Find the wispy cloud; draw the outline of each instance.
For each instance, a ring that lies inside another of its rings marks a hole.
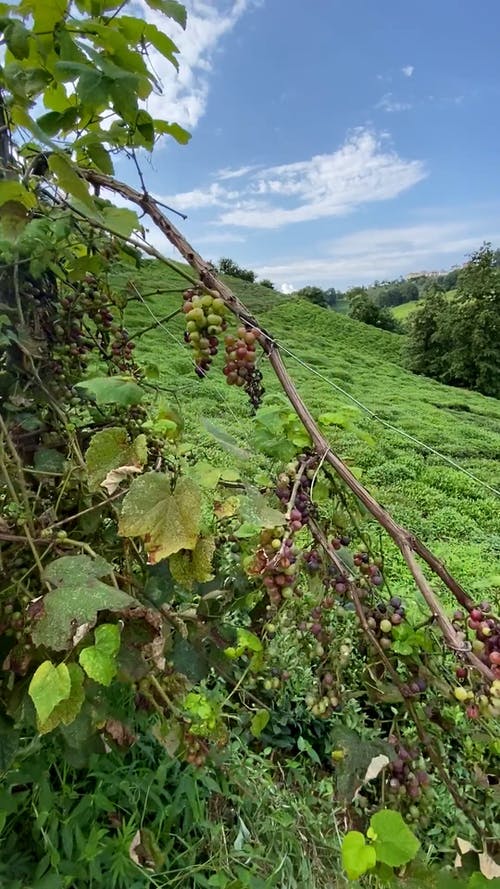
[[[406,65],[408,66],[404,66],[401,70],[404,76],[410,78],[413,74],[415,69],[413,65]]]
[[[257,169],[258,169],[259,165],[248,165],[233,169],[234,168],[224,168],[220,170],[215,174],[215,178],[220,181],[228,180],[243,177]]]
[[[400,228],[367,229],[342,237],[327,245],[322,255],[315,257],[291,257],[271,264],[256,266],[257,274],[279,281],[293,282],[292,286],[296,289],[306,284],[347,287],[357,283],[370,283],[376,280],[386,280],[414,272],[446,268],[456,261],[461,261],[485,239],[495,243],[500,242],[500,227],[493,222],[486,226],[482,220],[473,223],[437,222],[427,223]]]
[[[184,209],[213,207],[219,209],[219,216],[212,220],[222,225],[258,229],[276,229],[291,223],[298,223],[347,214],[360,205],[393,198],[422,180],[427,175],[424,166],[419,160],[403,160],[387,143],[387,139],[368,130],[360,129],[352,134],[340,148],[329,154],[318,155],[304,161],[275,166],[241,175],[242,181],[237,188],[229,189],[217,182],[193,191],[162,198],[167,203]]]
[[[395,113],[410,110],[412,106],[410,103],[402,101],[396,100],[391,92],[387,92],[380,100],[375,107],[388,113]]]
[[[223,37],[231,31],[244,13],[253,6],[257,5],[257,0],[215,0],[209,3],[202,0],[184,0],[188,15],[186,31],[173,22],[168,24],[168,32],[180,51],[178,73],[155,49],[150,49],[149,53],[157,78],[164,88],[161,95],[153,95],[148,99],[147,108],[152,115],[176,122],[190,130],[194,129],[205,112],[208,99],[214,55]],[[139,1],[145,20],[158,26],[162,32],[166,26],[166,19],[158,12],[152,11],[143,0]]]

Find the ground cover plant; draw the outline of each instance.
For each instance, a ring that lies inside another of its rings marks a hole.
[[[0,614],[0,880],[11,889],[78,889],[89,886],[329,887],[351,884],[477,887],[498,885],[498,719],[500,711],[500,624],[498,618],[498,401],[415,377],[403,368],[402,338],[251,283],[217,278],[148,196],[113,179],[114,156],[123,153],[136,161],[160,137],[189,138],[175,123],[151,119],[140,103],[157,85],[146,52],[151,44],[176,66],[176,48],[166,35],[113,4],[28,2],[3,8],[0,22],[7,49],[2,70],[1,219]],[[148,258],[137,213],[106,201],[107,193],[120,193],[145,210],[194,268]],[[150,0],[155,9],[183,24],[186,14],[180,3]],[[282,366],[281,352],[294,375],[295,386]],[[370,497],[366,484],[393,517]]]

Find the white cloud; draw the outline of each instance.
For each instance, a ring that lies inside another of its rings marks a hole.
[[[209,84],[214,55],[222,38],[229,33],[244,13],[256,4],[256,0],[213,0],[209,3],[202,0],[184,0],[187,10],[187,26],[185,31],[174,22],[168,22],[161,13],[150,10],[144,0],[139,0],[142,13],[147,21],[154,24],[163,32],[167,26],[169,36],[173,39],[179,50],[179,69],[177,73],[170,62],[153,49],[149,50],[152,65],[158,80],[162,85],[162,95],[152,94],[145,105],[152,115],[176,122],[190,130],[194,129],[206,110],[209,91]]]
[[[220,181],[244,177],[249,173],[257,169],[258,169],[258,165],[250,165],[246,166],[242,166],[236,169],[230,168],[224,168],[220,170],[215,174],[215,178]]]
[[[366,229],[338,239],[326,247],[323,255],[311,258],[294,256],[271,264],[254,266],[257,273],[262,276],[294,282],[290,286],[296,289],[306,284],[344,287],[381,280],[390,280],[402,275],[425,270],[430,271],[449,268],[453,263],[462,261],[485,240],[495,243],[500,242],[500,228],[494,222],[485,229],[485,224],[482,220],[476,223],[436,222],[411,226],[404,228]]]
[[[401,69],[403,75],[409,78],[413,75],[415,69],[413,65],[407,65]]]
[[[296,288],[292,285],[288,283],[283,283],[280,288],[280,292],[286,295],[289,295],[294,292]]]
[[[375,107],[389,113],[395,113],[403,111],[410,110],[412,106],[410,103],[396,100],[391,92],[387,92],[380,100]]]
[[[367,130],[357,130],[339,149],[330,154],[318,155],[306,161],[271,167],[253,175],[246,190],[240,194],[240,203],[221,213],[220,222],[227,225],[271,229],[288,224],[347,214],[356,207],[366,203],[393,198],[423,179],[426,174],[422,162],[404,160],[386,146],[382,138]]]
[[[222,225],[259,229],[275,229],[291,223],[298,223],[346,214],[362,204],[394,198],[426,177],[424,165],[418,160],[406,161],[386,145],[385,137],[377,136],[369,130],[359,129],[352,134],[340,148],[329,154],[318,155],[307,160],[244,173],[239,171],[242,182],[231,190],[218,182],[187,192],[161,198],[166,203],[182,210],[212,207],[221,210],[216,222]]]

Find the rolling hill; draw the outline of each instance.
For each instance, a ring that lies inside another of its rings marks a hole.
[[[363,481],[400,522],[424,538],[466,585],[480,576],[500,589],[500,526],[497,496],[416,442],[381,424],[349,401],[351,395],[386,422],[441,453],[498,490],[500,486],[500,401],[446,386],[408,372],[402,362],[403,337],[370,327],[339,314],[237,279],[225,280],[285,348],[284,359],[302,395],[315,416],[326,411],[340,413],[339,425],[332,425],[330,438],[338,453],[360,472]],[[207,420],[233,437],[241,447],[252,450],[254,424],[244,394],[226,385],[220,355],[207,378],[200,381],[190,369],[190,354],[183,342],[183,318],[179,315],[140,338],[136,352],[164,389],[162,396],[180,408],[195,449],[218,465],[233,459],[198,421]],[[138,331],[174,311],[180,304],[180,294],[160,291],[130,304],[126,321],[131,332]],[[131,277],[140,294],[186,286],[180,275],[156,262],[147,262],[141,271],[120,271],[116,281],[122,285]],[[278,383],[262,360],[267,404],[282,397]],[[247,466],[252,472],[269,471],[267,458],[252,456]],[[394,576],[398,577],[398,558],[394,556]],[[354,428],[341,428],[350,419]]]

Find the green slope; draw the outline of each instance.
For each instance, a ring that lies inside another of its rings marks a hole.
[[[421,302],[420,300],[415,300],[395,306],[391,307],[391,311],[394,316],[400,321],[406,321],[409,317],[418,307]]]
[[[277,340],[313,369],[307,369],[285,352],[285,361],[312,413],[345,410],[350,400],[327,383],[336,384],[391,424],[443,453],[500,490],[500,402],[468,391],[455,389],[409,373],[402,365],[402,337],[366,326],[343,316],[242,281],[227,281]],[[371,444],[354,433],[334,427],[330,440],[339,453],[361,472],[362,480],[398,519],[430,544],[465,583],[495,577],[500,591],[500,513],[498,497],[421,447],[360,412],[354,415],[357,428],[372,439]],[[187,429],[198,454],[219,463],[232,459],[200,425],[200,419],[206,419],[233,435],[242,446],[252,449],[254,425],[243,393],[225,385],[220,355],[208,378],[200,382],[190,370],[189,350],[182,343],[183,319],[178,315],[164,329],[158,328],[139,340],[138,356],[157,366],[166,399],[177,403],[185,416]],[[176,275],[152,264],[133,276],[140,291],[146,293],[160,282],[166,287],[176,286]],[[145,302],[157,317],[165,316],[179,305],[179,295],[168,293],[148,297]],[[132,332],[154,322],[144,304],[136,301],[128,309],[128,326]],[[263,359],[262,366],[268,402],[280,396],[280,387]],[[252,457],[249,464],[252,469],[268,466],[264,458]]]

